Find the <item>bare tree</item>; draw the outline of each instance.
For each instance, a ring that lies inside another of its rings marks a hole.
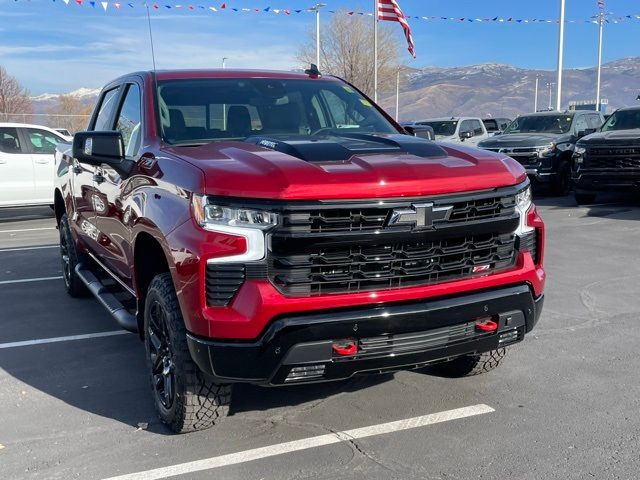
[[[0,66],[0,115],[3,120],[10,120],[13,113],[17,118],[21,114],[27,114],[32,113],[32,104],[27,90],[22,87],[15,77],[11,76],[4,67]]]
[[[322,72],[338,76],[352,83],[366,94],[373,97],[374,88],[373,81],[374,75],[373,18],[357,15],[348,15],[346,11],[338,11],[323,26],[321,37],[321,65],[318,66]],[[395,90],[397,68],[401,67],[401,45],[397,30],[381,22],[378,29],[378,92]],[[301,46],[296,59],[303,64],[315,63],[316,55],[315,29],[309,31],[309,36]]]
[[[61,95],[58,99],[58,105],[47,110],[47,114],[51,115],[49,122],[53,126],[57,128],[66,128],[72,133],[85,129],[92,111],[92,106],[83,104],[78,98],[70,95]]]

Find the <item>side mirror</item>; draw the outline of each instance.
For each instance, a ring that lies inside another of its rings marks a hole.
[[[499,130],[500,131],[496,131],[494,134],[494,136],[502,135],[503,132]]]
[[[460,139],[463,140],[472,138],[474,136],[472,131],[466,131],[460,133]]]
[[[596,132],[597,129],[593,128],[587,128],[589,129],[582,130],[577,132],[577,137],[580,138],[591,134],[595,132]]]
[[[82,163],[99,166],[105,164],[111,167],[120,173],[127,173],[130,169],[130,162],[125,160],[123,139],[120,131],[85,131],[74,134],[72,152],[75,159]]]
[[[434,140],[435,138],[434,132],[432,127],[424,125],[412,125],[408,126],[404,126],[404,129],[411,135],[416,137],[425,139],[430,140]]]

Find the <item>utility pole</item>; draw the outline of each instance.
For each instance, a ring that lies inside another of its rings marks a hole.
[[[397,69],[396,88],[396,102],[395,119],[397,123],[399,120],[399,106],[400,84],[400,68],[399,65]]]
[[[534,108],[534,112],[537,112],[538,110],[538,100],[539,80],[539,76],[540,75],[536,74],[535,81],[535,89]]]
[[[318,3],[309,9],[309,11],[315,12],[316,20],[316,66],[321,70],[320,66],[321,50],[320,22],[320,9],[327,5],[323,3]]]
[[[598,19],[599,27],[598,55],[597,79],[596,94],[596,111],[600,112],[601,92],[601,81],[602,59],[603,30],[605,15],[603,11],[600,11]]]
[[[560,7],[559,30],[558,52],[557,73],[557,87],[556,108],[557,112],[561,110],[562,100],[562,85],[563,63],[564,38],[565,16],[565,0],[560,0]]]
[[[378,102],[378,22],[378,0],[374,0],[374,63],[374,102]]]

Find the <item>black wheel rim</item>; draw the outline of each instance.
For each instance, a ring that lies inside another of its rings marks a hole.
[[[174,402],[175,390],[175,367],[172,348],[168,333],[167,327],[166,316],[164,310],[158,301],[154,301],[150,307],[149,314],[148,330],[146,335],[149,349],[149,355],[154,393],[164,408],[170,409]]]
[[[66,236],[64,234],[61,229],[60,236],[60,249],[64,281],[67,286],[71,285],[70,284],[71,276],[71,264],[69,254],[69,247],[66,240]]]

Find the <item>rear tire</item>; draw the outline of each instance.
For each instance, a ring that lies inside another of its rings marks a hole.
[[[498,366],[507,354],[507,348],[499,348],[499,349],[475,355],[467,355],[445,362],[434,365],[431,369],[436,374],[444,377],[455,378],[477,375],[488,372],[498,367]]]
[[[597,194],[596,193],[581,191],[576,190],[574,194],[575,199],[578,205],[587,204],[592,204],[595,202]]]
[[[76,273],[75,268],[80,262],[80,255],[76,248],[76,245],[71,233],[67,214],[65,212],[61,218],[58,226],[60,238],[60,252],[63,276],[65,288],[68,294],[72,297],[82,297],[88,295],[88,290]]]
[[[170,273],[164,273],[154,277],[147,292],[144,317],[144,332],[146,355],[155,407],[160,418],[174,433],[183,433],[207,429],[214,425],[228,414],[231,398],[231,385],[219,384],[210,381],[193,361],[187,345],[186,330]]]

